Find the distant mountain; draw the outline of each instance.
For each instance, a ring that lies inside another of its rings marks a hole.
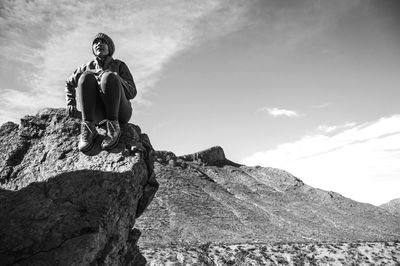
[[[398,215],[400,216],[400,198],[398,198],[390,201],[384,204],[380,205],[380,206],[388,211],[393,214]]]
[[[161,151],[156,152],[155,172],[160,188],[152,203],[140,219],[136,220],[136,226],[143,232],[139,244],[145,246],[200,243],[204,242],[219,243],[234,243],[336,241],[387,241],[400,239],[400,228],[399,217],[382,208],[352,200],[337,193],[314,188],[305,184],[299,179],[287,172],[274,168],[250,167],[234,163],[226,159],[222,148],[214,147],[208,150],[194,154],[178,157],[171,152]]]

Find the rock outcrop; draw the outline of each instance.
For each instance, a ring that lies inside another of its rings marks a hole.
[[[133,228],[136,218],[140,216],[151,201],[158,187],[153,171],[154,151],[147,136],[136,125],[128,124],[122,127],[122,135],[117,147],[108,152],[100,149],[101,135],[96,141],[94,148],[87,155],[76,150],[80,129],[80,120],[67,117],[64,109],[44,109],[34,116],[27,116],[21,119],[21,126],[8,122],[0,127],[0,265],[142,265],[146,262],[136,245],[140,232]],[[105,130],[99,129],[100,136]]]
[[[242,165],[233,162],[227,159],[223,150],[220,146],[215,146],[208,149],[192,154],[183,155],[177,157],[173,152],[167,151],[156,151],[156,158],[158,163],[164,164],[168,164],[172,166],[178,165],[181,166],[187,166],[186,162],[194,164],[210,166],[224,166],[229,165],[238,167]]]
[[[141,248],[168,247],[175,245],[198,246],[207,242],[215,244],[297,242],[316,242],[387,241],[395,241],[400,239],[400,227],[399,218],[384,209],[372,205],[354,201],[337,193],[314,188],[287,172],[279,169],[266,167],[250,167],[233,163],[226,159],[220,146],[190,155],[176,156],[171,152],[156,152],[155,172],[161,189],[146,213],[141,218],[135,226],[143,229],[143,237],[140,242]]]

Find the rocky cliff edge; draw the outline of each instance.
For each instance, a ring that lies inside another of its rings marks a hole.
[[[77,150],[81,120],[67,117],[64,109],[43,109],[34,116],[27,116],[21,119],[20,125],[9,122],[1,125],[0,133],[0,265],[140,265],[145,263],[145,259],[140,254],[136,245],[140,232],[133,228],[135,221],[149,204],[158,188],[153,171],[154,151],[146,134],[143,134],[138,126],[131,124],[122,126],[122,135],[118,146],[109,152],[100,150],[100,142],[105,130],[99,129],[100,136],[96,141],[94,148],[86,155]]]

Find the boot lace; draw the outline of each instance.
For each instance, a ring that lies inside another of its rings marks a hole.
[[[107,126],[108,132],[107,132],[110,137],[112,137],[115,133],[117,131],[116,126],[112,121],[107,121]]]
[[[81,131],[81,135],[83,139],[88,139],[88,138],[92,132],[92,131],[88,123],[86,122],[82,122]]]

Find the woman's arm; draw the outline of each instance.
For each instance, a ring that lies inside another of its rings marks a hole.
[[[134,82],[134,80],[127,66],[124,62],[121,62],[120,66],[119,67],[119,75],[121,79],[121,82],[123,86],[125,94],[128,99],[128,100],[132,99],[136,96],[137,92],[136,86]]]
[[[76,108],[76,88],[78,84],[78,81],[82,73],[86,70],[87,64],[86,64],[77,68],[73,73],[66,81],[65,91],[66,93],[66,100],[67,106],[75,106]]]

